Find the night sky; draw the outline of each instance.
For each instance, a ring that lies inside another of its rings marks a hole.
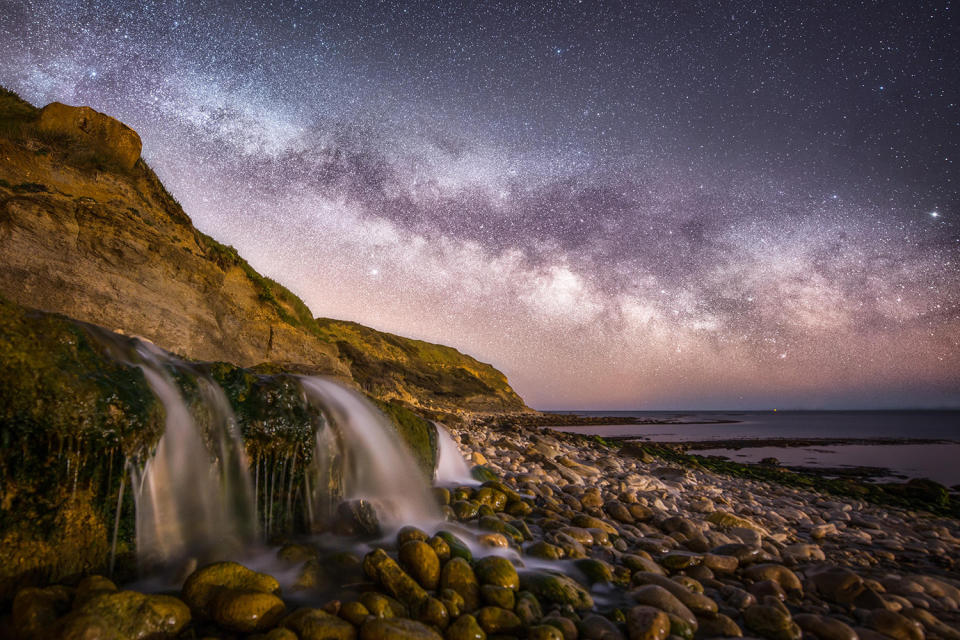
[[[21,2],[0,0],[0,83],[39,106],[51,101],[89,105],[129,123],[144,139],[144,156],[202,231],[236,247],[260,271],[289,286],[319,315],[354,320],[380,329],[454,346],[502,369],[522,396],[535,408],[789,408],[960,406],[960,6],[946,2],[386,2],[260,3]]]

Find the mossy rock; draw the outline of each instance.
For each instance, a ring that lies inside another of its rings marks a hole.
[[[471,470],[471,476],[475,479],[481,482],[495,481],[499,481],[497,474],[492,470],[485,466],[478,465],[473,467]]]
[[[425,542],[418,540],[410,540],[402,545],[399,550],[399,556],[401,564],[414,579],[423,587],[428,590],[434,590],[438,585],[441,567],[440,560],[433,548]]]
[[[514,590],[519,589],[519,578],[517,570],[511,562],[506,558],[499,556],[488,556],[476,562],[474,566],[474,571],[480,584],[493,585]]]
[[[469,548],[461,539],[451,532],[444,530],[440,530],[435,535],[445,541],[449,547],[451,556],[462,558],[468,562],[472,562],[473,556]]]
[[[539,600],[559,605],[569,605],[576,610],[592,609],[594,603],[592,598],[585,588],[574,580],[564,575],[535,571],[526,571],[520,574],[520,588],[536,595]]]
[[[193,611],[207,613],[208,605],[222,588],[270,594],[280,594],[280,586],[276,579],[267,574],[254,571],[236,562],[225,561],[211,564],[198,569],[191,574],[184,583],[181,593],[183,599]]]
[[[213,597],[206,607],[210,617],[220,626],[230,630],[242,633],[252,633],[268,630],[276,625],[287,611],[282,600],[274,594],[242,589],[221,588]]]
[[[473,570],[468,562],[464,558],[454,557],[441,569],[440,586],[444,589],[450,589],[458,593],[464,601],[464,611],[471,612],[479,606],[480,598],[479,583]]]
[[[360,629],[360,640],[442,640],[442,636],[434,629],[427,625],[410,619],[394,618],[373,618],[367,620]]]
[[[364,558],[363,567],[366,574],[384,587],[389,593],[407,606],[413,608],[428,597],[427,592],[408,574],[382,549],[376,549]]]
[[[130,591],[119,591],[101,595],[90,600],[75,609],[58,623],[58,637],[71,638],[97,637],[112,640],[138,640],[142,638],[172,638],[177,636],[191,620],[190,609],[184,602],[174,597],[165,595],[148,595]]]
[[[357,630],[352,624],[321,609],[301,608],[289,615],[281,622],[282,626],[295,632],[300,640],[357,640]]]
[[[446,640],[486,640],[486,633],[480,626],[475,617],[468,614],[459,617],[446,629]]]

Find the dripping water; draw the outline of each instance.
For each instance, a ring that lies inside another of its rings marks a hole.
[[[471,476],[470,467],[462,455],[458,446],[449,432],[443,425],[435,422],[434,425],[436,429],[438,440],[438,459],[435,477],[435,482],[439,485],[477,485],[481,483]]]

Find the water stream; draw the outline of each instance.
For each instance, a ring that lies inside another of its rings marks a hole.
[[[479,481],[475,480],[471,474],[470,467],[462,455],[454,439],[443,425],[435,422],[434,425],[436,429],[438,440],[438,459],[435,477],[435,484],[443,486],[449,486],[454,485],[467,486],[480,485]]]

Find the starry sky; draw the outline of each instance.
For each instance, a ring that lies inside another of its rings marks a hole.
[[[144,138],[144,156],[202,231],[236,247],[257,269],[290,287],[319,315],[353,320],[384,330],[451,345],[499,367],[531,406],[548,409],[960,407],[960,6],[950,2],[644,1],[399,2],[127,2],[123,0],[39,2],[0,0],[0,83],[39,106],[51,101],[89,105],[129,123]]]

